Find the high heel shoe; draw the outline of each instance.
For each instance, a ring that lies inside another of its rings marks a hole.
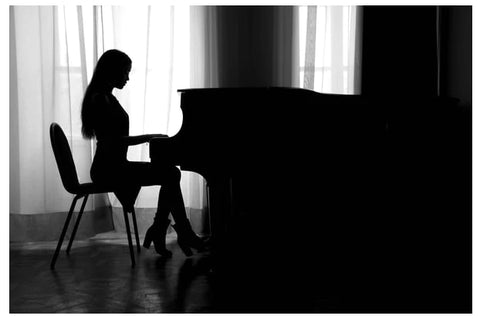
[[[143,245],[146,249],[150,248],[152,242],[154,243],[155,251],[159,254],[166,257],[169,257],[173,254],[168,250],[166,249],[165,242],[166,232],[171,221],[167,219],[165,222],[159,223],[155,223],[147,230],[144,241]]]
[[[171,227],[173,227],[177,233],[177,240],[178,244],[183,252],[189,258],[193,253],[191,249],[192,248],[196,249],[197,251],[201,251],[205,248],[205,244],[202,239],[197,236],[193,231],[189,224],[181,228],[177,223]]]

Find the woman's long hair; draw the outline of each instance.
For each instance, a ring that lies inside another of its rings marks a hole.
[[[81,112],[82,126],[82,135],[86,138],[90,139],[95,136],[94,125],[93,126],[95,113],[93,108],[94,106],[92,102],[92,94],[98,89],[105,86],[118,77],[123,70],[123,67],[132,63],[131,59],[124,52],[114,49],[105,52],[98,61],[91,80],[87,88],[83,99]]]

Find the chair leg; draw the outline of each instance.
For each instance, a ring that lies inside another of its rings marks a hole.
[[[137,251],[140,252],[141,252],[140,242],[139,237],[137,224],[135,210],[136,209],[132,208],[131,213],[132,213],[132,217],[134,229],[136,242],[137,246]]]
[[[135,267],[135,258],[134,253],[132,240],[131,235],[127,209],[124,206],[123,208],[124,216],[126,229],[129,247],[131,257],[132,267],[132,268]]]
[[[89,194],[86,194],[83,201],[81,208],[78,215],[70,238],[69,243],[67,247],[66,254],[69,255],[71,248],[73,242],[79,225],[80,221],[84,211],[85,206],[89,196]]]
[[[55,264],[59,254],[65,235],[67,230],[77,201],[81,196],[77,195],[76,195],[73,200],[63,228],[62,232],[58,241],[56,249],[53,257],[51,261],[50,268],[53,269],[55,268]]]

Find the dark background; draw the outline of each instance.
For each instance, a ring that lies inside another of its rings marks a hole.
[[[471,166],[472,92],[472,7],[400,6],[364,6],[363,11],[361,100],[353,100],[344,104],[322,97],[317,100],[304,96],[283,98],[285,103],[298,104],[298,112],[305,112],[306,106],[317,104],[323,108],[307,120],[297,141],[308,149],[316,146],[308,142],[311,134],[317,134],[329,145],[323,149],[325,156],[299,159],[292,155],[289,161],[280,162],[291,165],[298,170],[293,173],[280,164],[268,162],[260,174],[266,174],[275,182],[262,187],[260,181],[244,181],[250,214],[236,221],[239,226],[237,237],[232,239],[233,252],[227,259],[229,265],[238,271],[226,281],[232,286],[238,285],[238,295],[262,296],[269,295],[272,303],[285,305],[298,303],[300,309],[316,298],[338,298],[331,312],[373,312],[442,313],[471,312],[472,282],[472,170]],[[247,24],[252,21],[256,25],[271,24],[272,11],[267,7],[259,10],[223,8],[225,14],[220,22],[226,34],[239,34],[237,47],[226,38],[219,50],[219,67],[225,66],[229,71],[221,81],[226,87],[253,78],[259,86],[270,79],[265,79],[269,42],[263,44]],[[277,210],[270,212],[253,194],[280,199]],[[245,230],[257,236],[241,237]],[[278,177],[277,172],[282,172],[285,179]],[[236,183],[242,185],[241,177]]]

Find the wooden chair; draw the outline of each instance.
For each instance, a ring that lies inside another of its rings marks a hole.
[[[135,267],[135,261],[134,250],[130,230],[128,213],[131,213],[133,222],[138,253],[141,251],[137,225],[134,207],[134,203],[141,187],[136,190],[131,191],[127,194],[118,189],[96,185],[95,183],[79,183],[77,172],[68,141],[61,127],[56,123],[50,124],[50,137],[53,150],[56,161],[63,185],[67,192],[75,195],[68,214],[50,265],[53,270],[61,248],[61,247],[78,199],[84,198],[71,235],[66,251],[68,256],[76,233],[87,201],[90,194],[95,194],[113,192],[122,204],[130,253],[132,267]]]

